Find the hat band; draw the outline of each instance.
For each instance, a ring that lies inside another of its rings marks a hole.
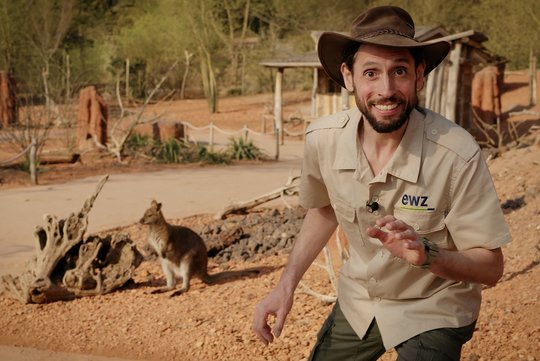
[[[389,28],[384,28],[386,29],[382,29],[369,33],[368,33],[359,37],[361,39],[365,39],[374,37],[387,34],[397,35],[411,39],[413,38],[409,35],[405,33]]]

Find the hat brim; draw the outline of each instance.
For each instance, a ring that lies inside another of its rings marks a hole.
[[[439,65],[449,53],[451,46],[449,42],[436,39],[424,42],[420,42],[406,37],[389,34],[385,34],[366,39],[360,40],[338,33],[326,32],[320,35],[318,46],[318,55],[323,68],[330,78],[331,78],[343,87],[345,87],[344,81],[340,69],[345,51],[355,44],[370,44],[401,48],[413,48],[422,49],[422,57],[426,64],[424,75],[426,75]]]

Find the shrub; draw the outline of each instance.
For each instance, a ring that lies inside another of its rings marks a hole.
[[[250,160],[257,160],[261,158],[263,154],[261,150],[256,146],[255,146],[251,140],[247,141],[240,137],[239,139],[231,138],[231,141],[228,146],[227,152],[231,157],[232,159],[239,160],[247,159]]]

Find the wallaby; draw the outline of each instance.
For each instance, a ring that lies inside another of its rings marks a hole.
[[[153,200],[149,209],[148,208],[139,222],[145,225],[149,225],[148,237],[148,241],[151,246],[156,252],[160,261],[162,269],[166,278],[166,286],[153,291],[152,293],[158,293],[170,291],[174,289],[176,285],[176,277],[182,277],[182,288],[172,293],[170,296],[177,296],[189,290],[191,278],[195,276],[201,279],[204,283],[209,284],[217,282],[228,278],[251,275],[259,272],[254,270],[221,272],[213,275],[208,274],[207,268],[208,262],[207,249],[205,244],[201,237],[195,232],[189,228],[177,225],[170,225],[165,219],[161,210],[161,204]]]

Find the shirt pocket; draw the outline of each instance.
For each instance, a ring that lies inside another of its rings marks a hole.
[[[364,243],[359,227],[359,223],[357,221],[357,216],[356,207],[353,206],[339,199],[334,199],[332,202],[332,206],[335,212],[338,221],[341,228],[342,228],[346,235],[350,245],[358,244],[363,245]]]
[[[444,219],[444,212],[424,212],[405,210],[394,208],[394,217],[405,222],[413,228],[421,237],[425,237],[443,248],[448,248],[448,234]]]

